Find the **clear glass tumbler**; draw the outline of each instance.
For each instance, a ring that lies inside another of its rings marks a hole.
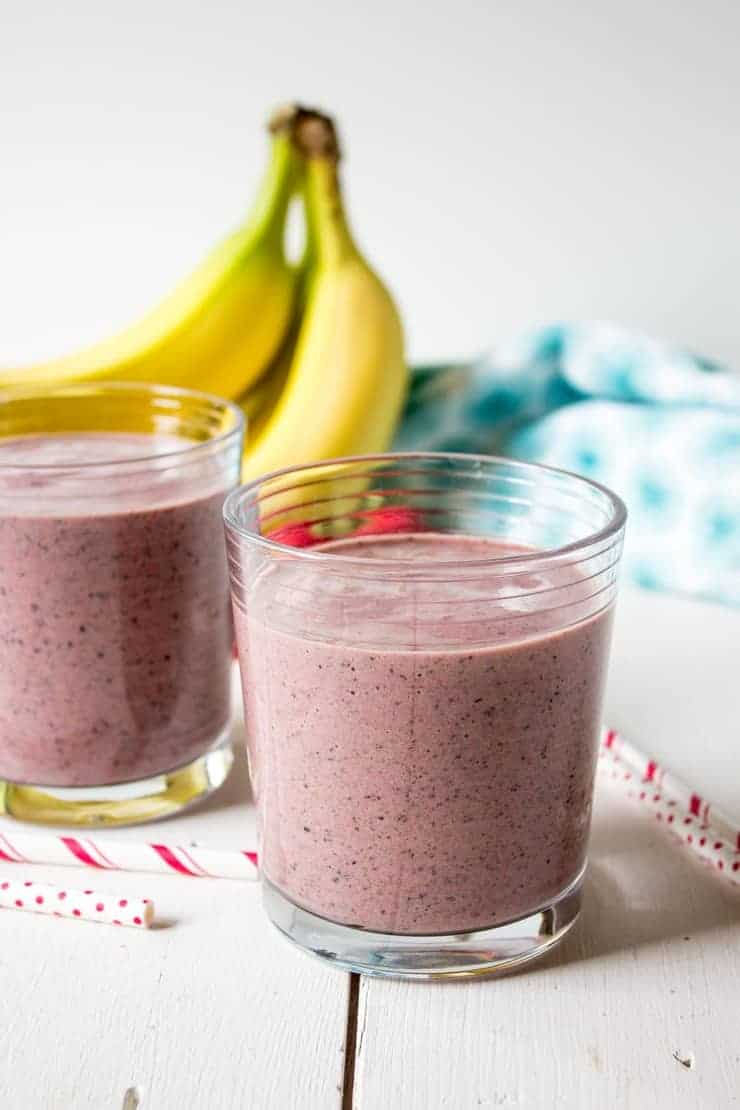
[[[224,497],[238,482],[243,430],[239,408],[204,394],[158,386],[105,383],[0,394],[0,780],[0,811],[24,820],[73,825],[102,825],[131,823],[169,815],[209,793],[226,779],[232,760],[229,738],[232,625],[221,514]]]
[[[585,867],[600,717],[626,511],[620,500],[602,486],[566,472],[496,458],[437,454],[401,454],[334,461],[272,474],[231,493],[224,506],[233,601],[247,720],[250,767],[258,810],[261,876],[267,913],[276,926],[300,947],[348,969],[370,974],[425,978],[472,975],[511,967],[540,954],[561,938],[578,916]]]

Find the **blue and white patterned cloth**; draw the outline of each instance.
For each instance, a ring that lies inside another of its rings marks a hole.
[[[588,476],[614,489],[626,501],[629,512],[623,578],[641,585],[740,605],[740,375],[651,339],[608,324],[545,326],[515,338],[468,364],[415,369],[406,414],[395,445],[399,449],[494,453],[558,466]]]

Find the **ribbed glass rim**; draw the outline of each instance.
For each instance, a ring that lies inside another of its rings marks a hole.
[[[338,550],[322,551],[320,545],[314,548],[294,547],[258,533],[240,520],[239,513],[244,503],[264,485],[292,475],[297,476],[320,472],[332,467],[391,462],[435,461],[466,464],[497,465],[519,471],[522,475],[547,474],[570,480],[602,495],[612,509],[610,519],[600,528],[564,545],[523,552],[519,554],[459,560],[433,560],[435,572],[440,573],[488,567],[511,566],[553,559],[589,549],[618,537],[626,522],[628,510],[621,498],[606,486],[566,469],[499,456],[456,452],[390,452],[374,454],[339,457],[308,464],[286,467],[267,473],[239,486],[228,495],[223,505],[223,515],[226,527],[260,549],[310,563],[347,567],[351,565],[364,568],[366,574],[370,568],[368,560],[345,554]],[[373,557],[371,573],[391,568],[420,570],[426,565],[423,560]],[[284,495],[301,486],[290,486],[274,492]],[[328,474],[316,481],[331,481],[333,476]]]
[[[51,386],[16,386],[0,390],[0,405],[27,400],[90,396],[96,393],[113,395],[140,394],[145,398],[155,397],[190,400],[230,415],[233,421],[232,426],[202,441],[196,441],[170,451],[162,451],[121,458],[113,458],[107,461],[98,459],[92,462],[58,463],[0,463],[0,474],[9,472],[58,473],[81,470],[89,472],[102,468],[139,466],[166,460],[187,460],[222,446],[243,435],[246,428],[246,418],[242,408],[227,399],[204,391],[155,383],[128,381],[103,381],[99,382],[80,382]],[[7,438],[14,438],[0,435],[0,443]]]

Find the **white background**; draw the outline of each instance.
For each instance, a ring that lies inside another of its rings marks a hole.
[[[738,141],[740,130],[739,7],[731,0],[623,0],[613,3],[398,0],[261,3],[68,0],[0,0],[0,365],[49,356],[104,335],[153,303],[246,209],[264,158],[263,120],[274,103],[297,97],[336,113],[345,139],[347,193],[358,236],[404,307],[412,357],[427,359],[469,354],[528,322],[602,316],[644,328],[740,366],[740,201]]]

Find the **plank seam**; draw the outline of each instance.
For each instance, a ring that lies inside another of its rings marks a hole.
[[[349,975],[349,987],[344,1065],[341,1110],[353,1110],[354,1104],[354,1092],[355,1070],[357,1051],[357,1033],[360,981],[360,976],[353,973]]]

